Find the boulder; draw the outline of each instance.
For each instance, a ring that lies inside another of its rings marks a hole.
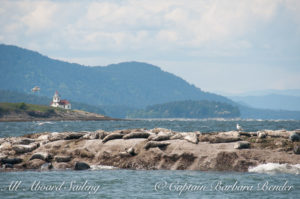
[[[183,139],[184,137],[182,133],[176,133],[170,137],[170,140]]]
[[[15,158],[2,158],[1,160],[1,164],[17,164],[22,162],[23,160],[24,159],[13,157]]]
[[[90,169],[90,167],[87,163],[83,162],[76,162],[75,165],[74,169],[77,170],[85,170]]]
[[[112,133],[107,135],[102,141],[104,143],[110,140],[117,139],[122,139],[124,135],[122,132],[115,132],[117,133]]]
[[[156,147],[163,148],[169,145],[171,143],[167,142],[152,141],[150,141],[146,143],[144,147],[144,149],[148,150],[150,148],[154,148]]]
[[[30,160],[37,159],[43,160],[47,162],[48,162],[52,159],[51,155],[45,152],[38,152],[40,153],[35,153],[31,156]]]
[[[12,147],[15,152],[20,154],[23,153],[31,152],[32,151],[39,147],[39,143],[33,143],[29,145],[16,145]]]
[[[0,149],[0,151],[10,150],[12,148],[12,144],[9,142],[5,141],[5,142],[1,144]]]
[[[290,135],[289,139],[293,142],[295,142],[300,141],[300,135],[296,133],[294,133]]]
[[[67,162],[71,161],[71,156],[55,156],[54,159],[56,162]]]
[[[294,145],[293,152],[296,154],[300,154],[300,145],[296,145],[295,147]]]
[[[43,164],[45,164],[45,161],[44,160],[36,159],[32,159],[34,160],[30,160],[25,163],[24,166],[26,169],[40,169]]]
[[[246,149],[250,148],[250,142],[246,141],[240,141],[236,143],[235,142],[234,148],[237,149]]]
[[[150,135],[150,133],[146,132],[132,132],[123,136],[123,139],[127,139],[138,138],[148,138]]]

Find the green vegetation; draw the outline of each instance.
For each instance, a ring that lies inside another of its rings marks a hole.
[[[4,114],[13,113],[25,113],[31,116],[36,117],[48,117],[56,114],[55,111],[56,110],[62,111],[66,111],[66,110],[59,108],[55,108],[47,106],[30,104],[26,104],[22,102],[23,103],[0,103],[0,116],[3,116]]]
[[[233,106],[229,104],[217,102],[209,101],[205,100],[199,101],[185,100],[187,101],[181,101],[171,102],[163,104],[159,104],[151,106],[149,106],[144,110],[137,111],[133,113],[129,114],[129,117],[134,118],[232,118],[239,117],[240,113],[238,107]]]

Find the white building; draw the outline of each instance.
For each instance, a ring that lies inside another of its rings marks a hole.
[[[50,106],[55,107],[57,107],[67,109],[71,109],[71,105],[69,101],[65,100],[61,100],[58,92],[56,91],[53,97],[53,99],[50,105]]]

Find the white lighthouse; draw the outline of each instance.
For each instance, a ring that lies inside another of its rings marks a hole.
[[[57,107],[67,109],[71,109],[71,105],[69,101],[67,100],[61,100],[58,92],[56,91],[53,97],[53,99],[50,105],[50,106],[55,107]]]

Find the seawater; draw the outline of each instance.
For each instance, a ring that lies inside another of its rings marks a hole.
[[[152,120],[137,120],[103,121],[62,121],[46,122],[42,121],[32,122],[0,122],[0,137],[19,136],[27,134],[42,132],[51,132],[80,131],[94,131],[100,129],[111,131],[119,129],[124,129],[143,128],[150,129],[158,127],[165,128],[180,132],[199,131],[204,133],[226,131],[236,130],[236,123],[240,124],[245,131],[248,132],[262,130],[266,129],[275,130],[283,129],[290,130],[300,129],[300,120],[211,120],[173,119],[165,119],[161,120],[157,119]]]
[[[300,184],[299,165],[294,166],[286,165],[267,164],[244,173],[236,172],[214,172],[153,170],[155,171],[112,169],[109,167],[100,167],[96,170],[78,171],[69,170],[63,171],[33,171],[11,172],[0,172],[0,198],[28,198],[32,199],[39,198],[156,198],[221,198],[299,198],[300,192]],[[105,121],[39,122],[10,122],[0,123],[0,137],[17,136],[31,133],[46,132],[81,131],[91,131],[99,129],[110,131],[118,129],[139,128],[144,128],[149,129],[157,127],[167,128],[176,131],[199,131],[207,133],[211,132],[235,130],[236,123],[238,123],[243,127],[245,131],[254,131],[266,129],[273,129],[271,130],[284,129],[291,130],[300,129],[300,121],[275,121],[253,120],[135,120],[129,121]]]

